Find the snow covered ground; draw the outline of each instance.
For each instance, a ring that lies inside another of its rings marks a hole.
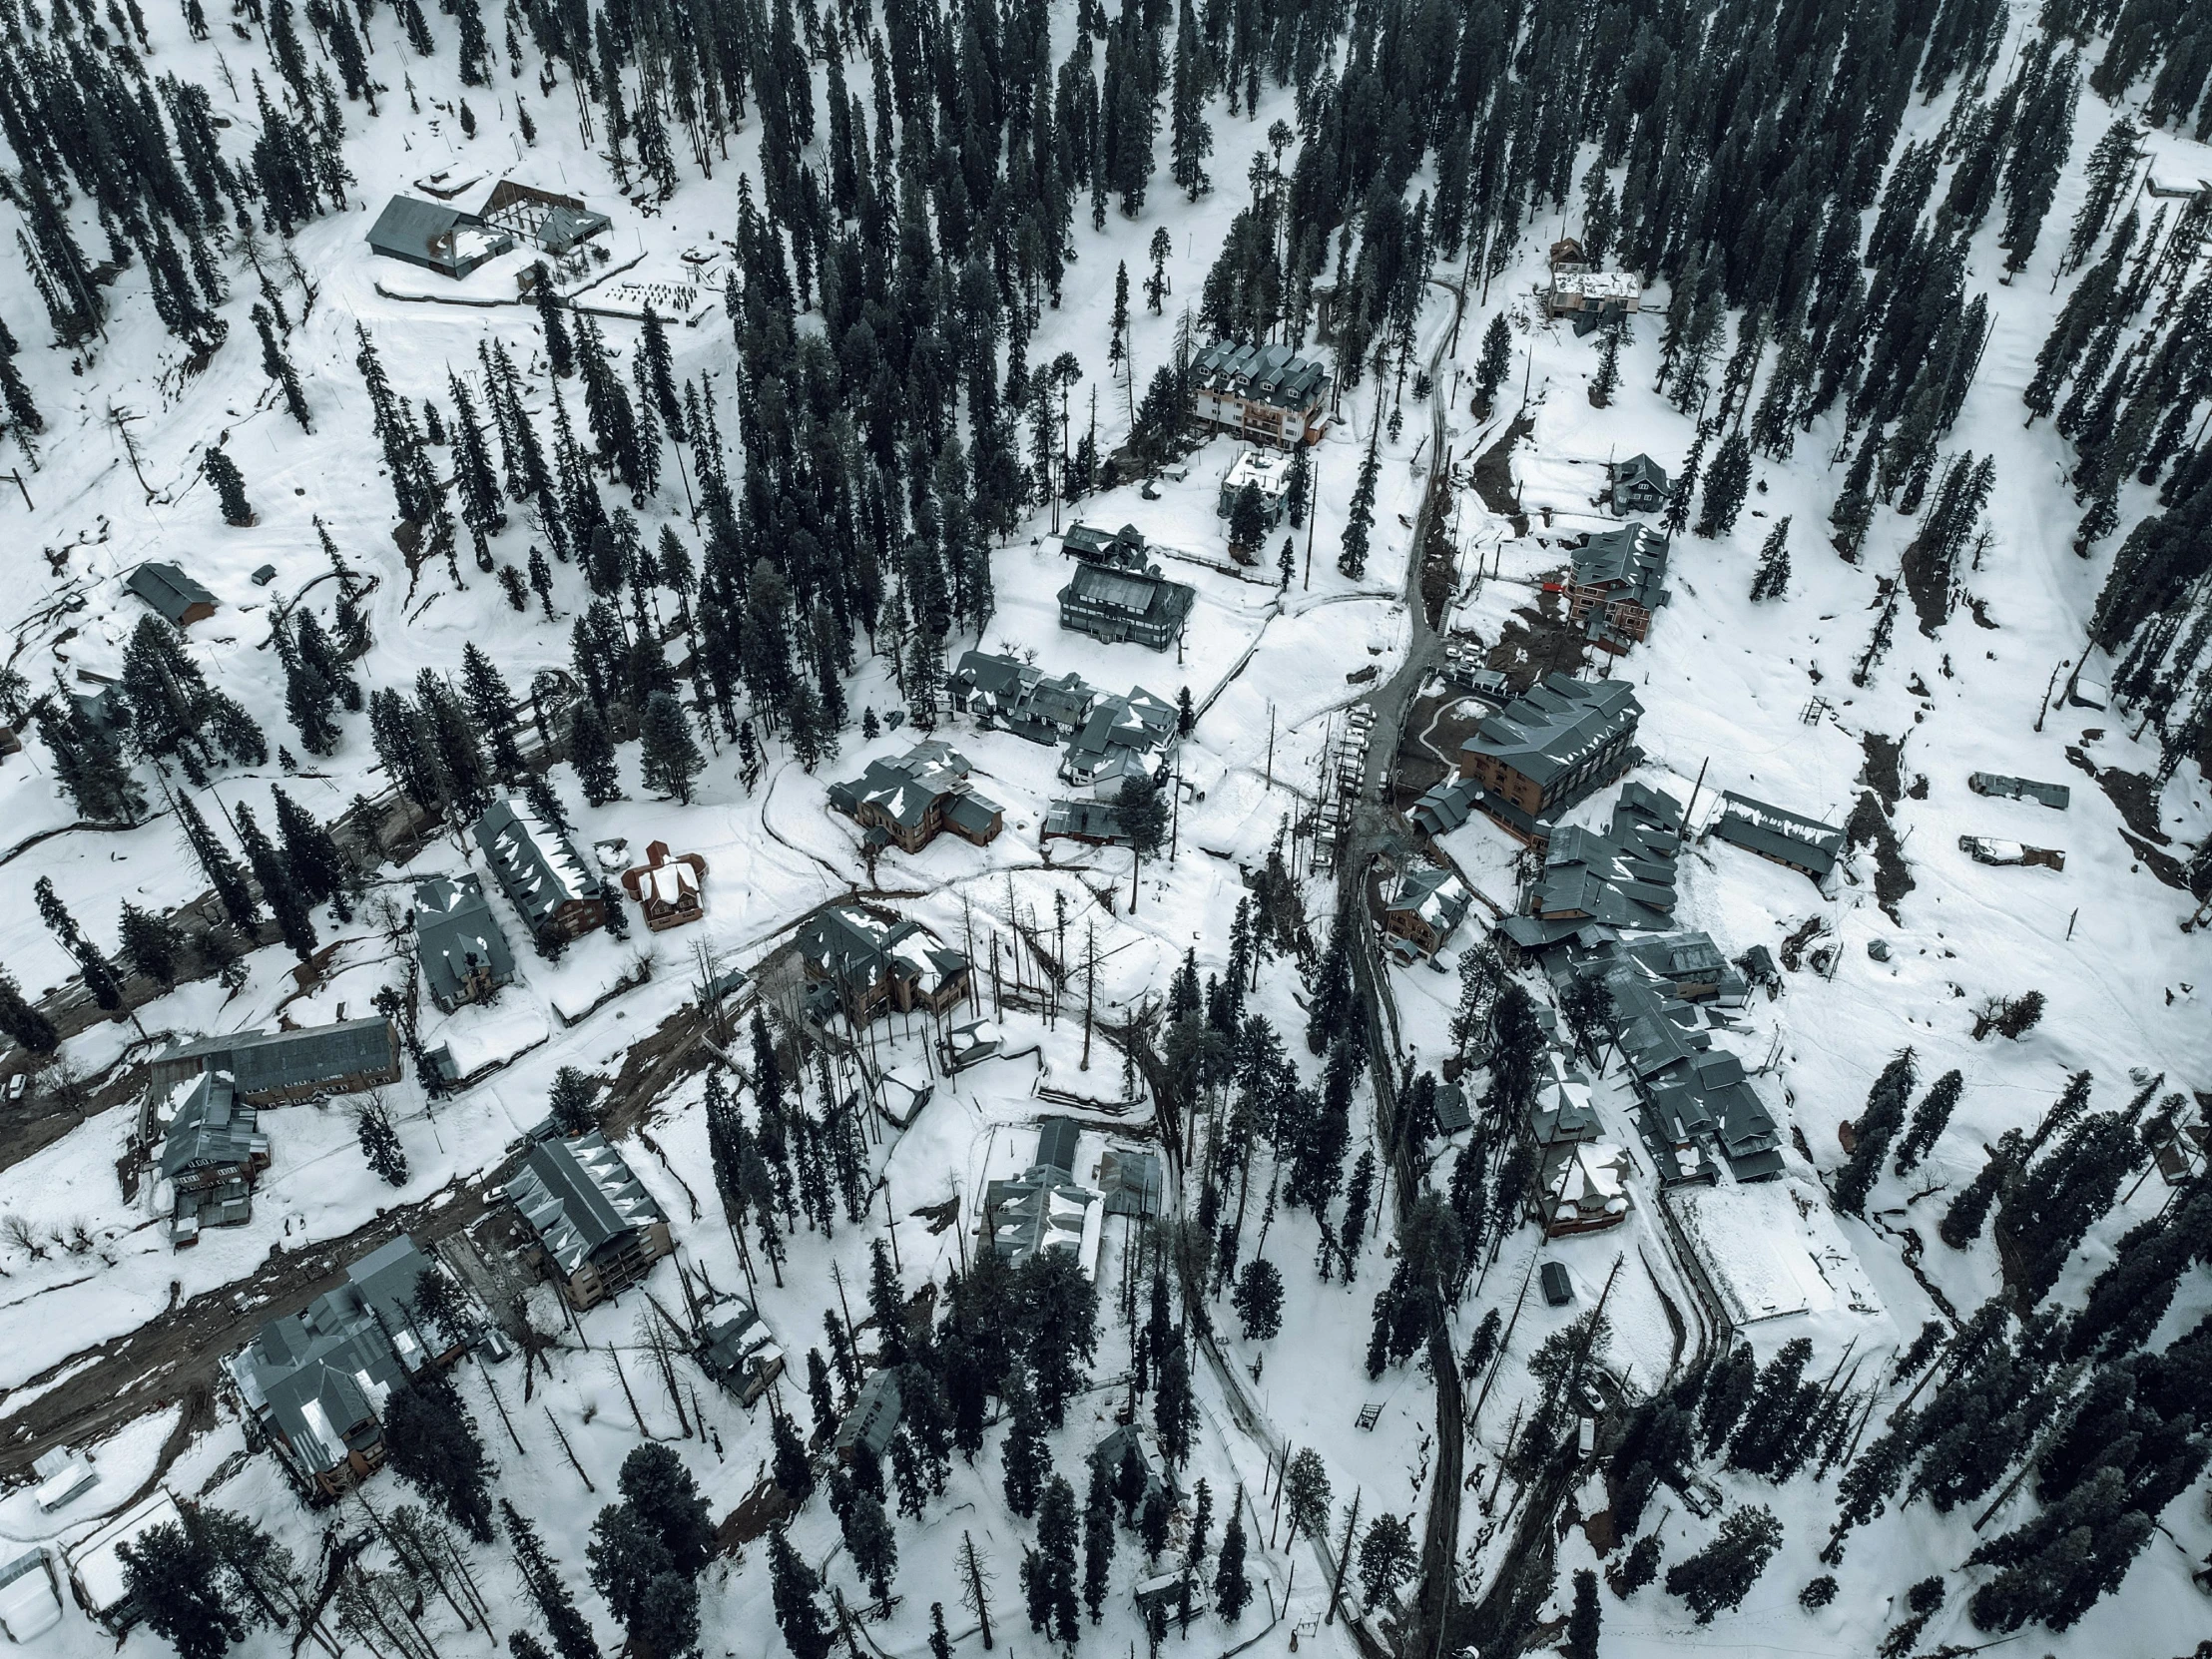
[[[1864,857],[1826,899],[1803,877],[1716,841],[1692,844],[1680,867],[1682,925],[1707,929],[1732,957],[1820,915],[1834,974],[1786,974],[1780,1000],[1756,999],[1728,1041],[1808,1149],[1767,1189],[1724,1189],[1684,1201],[1763,1357],[1800,1330],[1883,1361],[1936,1311],[1896,1236],[1923,1237],[1920,1268],[1956,1309],[1977,1306],[1998,1283],[1987,1239],[1954,1253],[1933,1239],[1944,1192],[1971,1177],[2003,1129],[2032,1124],[2074,1070],[2116,1105],[2136,1067],[2198,1089],[2212,1080],[2204,936],[2174,925],[2192,906],[2129,851],[2119,811],[2069,758],[2152,772],[2156,754],[2117,715],[2053,705],[2041,696],[2078,659],[2088,609],[2111,558],[2074,559],[2075,513],[2048,423],[2023,431],[2018,394],[2062,296],[2039,278],[1996,287],[1997,258],[1982,234],[1968,281],[1997,295],[1996,325],[1952,447],[1999,456],[1980,569],[1966,574],[1989,625],[1962,607],[1937,639],[1901,617],[1895,645],[1865,688],[1850,673],[1913,524],[1884,510],[1857,565],[1837,559],[1826,529],[1834,418],[1802,437],[1788,464],[1760,461],[1750,509],[1730,535],[1676,544],[1671,604],[1617,669],[1646,708],[1636,777],[1684,798],[1736,790],[1839,824],[1858,796],[1868,733],[1905,741],[1898,830],[1917,884],[1893,921],[1875,904]],[[445,403],[447,370],[468,374],[488,336],[530,363],[531,311],[450,303],[513,294],[512,259],[457,283],[372,258],[360,240],[386,197],[436,167],[508,171],[512,86],[473,142],[438,115],[451,64],[411,61],[423,115],[395,99],[346,153],[359,182],[351,211],[308,225],[294,242],[312,298],[293,287],[290,350],[307,380],[312,434],[273,402],[251,346],[243,289],[230,342],[205,373],[184,373],[133,273],[97,360],[81,377],[56,352],[23,357],[49,424],[0,617],[24,674],[112,673],[142,609],[123,577],[147,557],[175,558],[218,595],[217,616],[195,626],[190,650],[214,683],[254,713],[275,744],[288,737],[268,612],[277,599],[328,614],[315,518],[355,568],[374,577],[370,685],[405,685],[421,669],[456,672],[464,644],[491,649],[516,689],[567,662],[566,625],[586,595],[573,567],[556,567],[556,629],[471,569],[410,580],[354,364],[356,323],[372,329],[398,391]],[[687,808],[653,799],[623,754],[628,800],[584,808],[571,775],[555,779],[579,842],[658,837],[709,859],[706,922],[662,936],[591,937],[555,965],[523,953],[519,980],[493,1009],[425,1021],[425,1041],[450,1040],[465,1066],[509,1060],[488,1081],[432,1108],[410,1081],[385,1091],[413,1172],[386,1188],[361,1166],[349,1114],[293,1106],[265,1116],[276,1150],[250,1225],[173,1253],[151,1187],[123,1201],[113,1175],[134,1106],[97,1115],[0,1175],[0,1208],[42,1237],[83,1223],[88,1253],[0,1245],[0,1439],[9,1415],[70,1378],[21,1385],[100,1342],[494,1165],[541,1112],[554,1071],[614,1071],[629,1047],[691,1000],[692,947],[750,966],[808,911],[865,881],[857,830],[824,805],[824,784],[911,741],[857,737],[815,776],[776,749],[750,795],[728,753]],[[1180,762],[1189,788],[1175,860],[1145,864],[1134,911],[1128,854],[1056,844],[1047,863],[1034,838],[1059,786],[1052,751],[951,720],[1007,831],[988,848],[951,839],[877,860],[901,907],[950,939],[1067,899],[1071,936],[1096,926],[1109,1015],[1158,993],[1187,948],[1218,972],[1242,885],[1288,814],[1312,797],[1330,716],[1365,694],[1345,677],[1372,666],[1386,679],[1411,628],[1400,597],[1426,411],[1410,406],[1402,439],[1382,442],[1376,554],[1363,584],[1334,566],[1359,457],[1378,418],[1373,379],[1349,396],[1321,451],[1312,581],[1232,574],[1213,508],[1233,452],[1217,439],[1147,501],[1134,484],[1075,509],[1084,522],[1136,524],[1200,592],[1179,652],[1104,645],[1060,629],[1054,599],[1069,567],[1038,513],[993,557],[998,611],[979,642],[1171,701],[1181,688],[1206,711]],[[1591,409],[1596,343],[1537,320],[1538,250],[1492,283],[1487,308],[1512,315],[1534,433],[1513,456],[1527,538],[1461,490],[1453,533],[1463,552],[1452,625],[1491,641],[1564,561],[1561,537],[1607,524],[1590,507],[1610,455],[1680,463],[1692,424],[1650,392],[1663,289],[1647,295],[1610,409]],[[1285,1330],[1273,1343],[1225,1344],[1281,1441],[1322,1451],[1339,1496],[1410,1515],[1418,1528],[1433,1459],[1433,1394],[1417,1369],[1370,1382],[1360,1361],[1387,1244],[1371,1238],[1358,1280],[1322,1283],[1306,1271],[1318,1243],[1312,1217],[1278,1213],[1268,1255],[1285,1266]],[[166,813],[129,831],[67,832],[25,844],[74,819],[37,744],[0,767],[0,956],[31,995],[62,982],[71,965],[29,901],[50,875],[104,942],[125,897],[148,907],[191,899],[203,885]],[[520,1371],[462,1369],[506,1493],[581,1581],[584,1538],[637,1429],[607,1355],[635,1342],[633,1302],[584,1317],[589,1343],[520,1410]],[[970,1190],[1043,1110],[1039,1079],[1086,1094],[1116,1092],[1119,1059],[1103,1044],[1080,1070],[1080,1014],[1007,1015],[1005,1047],[1035,1058],[994,1060],[939,1086],[914,1126],[874,1150],[891,1192],[908,1284],[958,1265],[953,1233],[930,1235],[907,1212]],[[1607,1651],[1872,1651],[1889,1591],[1972,1547],[1963,1517],[1908,1507],[1860,1539],[1816,1616],[1795,1601],[1821,1528],[1798,1525],[1746,1607],[1711,1628],[1654,1589],[1607,1603]],[[1106,377],[1113,268],[1175,230],[1167,312],[1132,319],[1140,388],[1248,194],[1232,161],[1246,128],[1223,120],[1219,189],[1195,206],[1158,190],[1145,219],[1079,227],[1063,302],[1030,342],[1031,361],[1073,349],[1097,390],[1102,446],[1126,431],[1122,389]],[[1565,1264],[1585,1308],[1621,1257],[1610,1366],[1636,1385],[1654,1384],[1674,1350],[1663,1297],[1689,1300],[1661,1237],[1647,1172],[1621,1230],[1539,1245],[1524,1228],[1453,1316],[1460,1347],[1488,1307],[1509,1308],[1541,1259]],[[1819,1178],[1883,1064],[1910,1043],[1925,1081],[1957,1066],[1967,1080],[1951,1128],[1908,1187],[1876,1189],[1878,1228],[1821,1208]],[[613,283],[686,280],[682,257],[731,229],[735,168],[691,180],[659,216],[639,217],[572,126],[546,111],[536,148],[517,152],[517,177],[575,191],[615,216]],[[147,1034],[219,1031],[359,1013],[402,967],[368,909],[348,928],[332,974],[298,999],[287,952],[265,949],[234,996],[208,980],[183,987],[137,1013]],[[1017,1631],[1021,1539],[999,1491],[995,1441],[925,1528],[901,1526],[901,1603],[871,1634],[886,1654],[920,1653],[932,1598],[959,1632],[949,1565],[964,1529],[999,1567],[999,1617]],[[2065,1654],[2182,1652],[2205,1628],[2187,1568],[2212,1546],[2199,1486],[2118,1593],[2072,1632],[2034,1638]],[[695,1079],[656,1104],[651,1131],[669,1163],[627,1146],[634,1168],[675,1220],[686,1259],[728,1291],[743,1275],[718,1216],[698,1222],[671,1169],[704,1196],[712,1184]],[[228,1412],[164,1476],[171,1489],[257,1515],[311,1560],[318,1527]],[[0,1538],[26,1543],[77,1537],[148,1479],[173,1417],[154,1410],[95,1448],[101,1483],[51,1517],[18,1490],[0,1502]],[[820,1341],[831,1266],[864,1281],[868,1231],[803,1237],[762,1309],[795,1360]],[[701,1386],[715,1440],[676,1438],[719,1517],[760,1478],[768,1421]],[[761,1550],[709,1569],[707,1649],[746,1656],[780,1653]],[[1201,1370],[1203,1474],[1217,1511],[1242,1480],[1262,1539],[1267,1450]],[[1530,1298],[1475,1429],[1467,1470],[1481,1480],[1525,1397],[1524,1360],[1574,1312]],[[363,722],[284,787],[333,816],[382,781]],[[1112,1321],[1055,1464],[1070,1472],[1112,1415],[1129,1335]],[[1392,971],[1406,1043],[1426,1057],[1443,1049],[1456,980],[1423,967]],[[1481,891],[1510,905],[1514,847],[1480,820],[1445,848]],[[2166,1186],[2154,1175],[2085,1243],[2058,1296],[2079,1296],[2127,1227],[2156,1211]],[[232,529],[197,469],[220,432],[245,470],[260,523]],[[719,304],[672,332],[679,377],[731,374]],[[2175,844],[2212,831],[2212,790],[2186,769],[2161,795],[2158,824]],[[2067,850],[2066,869],[1989,868],[1956,848],[1961,833],[2005,835]],[[2020,1042],[1970,1039],[1986,996],[2042,990],[2043,1023]],[[1754,608],[1746,597],[1756,548],[1782,515],[1793,521],[1788,597]],[[2069,783],[2066,814],[1970,794],[1977,769]],[[1314,1557],[1298,1550],[1288,1621],[1342,1653],[1341,1627],[1304,1628],[1327,1603]],[[152,23],[163,56],[244,119],[174,18]],[[1291,1553],[1263,1555],[1268,1584],[1224,1646],[1258,1637],[1294,1575]],[[402,904],[412,879],[474,865],[451,837],[386,871]],[[1294,972],[1271,967],[1253,1004],[1288,1034],[1303,1029]],[[1722,1476],[1729,1498],[1826,1515],[1808,1480],[1782,1492]],[[570,1027],[559,1014],[645,957],[654,976]],[[83,1072],[114,1061],[138,1033],[101,1025],[69,1045]],[[1457,390],[1448,425],[1458,461],[1494,439]],[[74,1611],[39,1651],[91,1655],[108,1640]],[[2170,1339],[2212,1308],[2200,1270],[2160,1325]],[[2155,168],[2212,171],[2203,147],[2154,134]],[[834,1559],[836,1530],[822,1503],[798,1522],[811,1559]],[[853,710],[898,702],[881,659],[847,690]],[[0,313],[35,316],[39,303],[18,268],[0,272]],[[1484,309],[1471,307],[1438,396],[1472,365]],[[636,1366],[647,1429],[667,1438],[677,1413]],[[216,795],[250,804],[279,776],[229,771]],[[1675,1511],[1661,1524],[1670,1560],[1711,1525]],[[1642,1158],[1617,1087],[1601,1097],[1609,1134]],[[668,486],[640,518],[693,530]],[[1118,1594],[1100,1648],[1140,1638]],[[1441,336],[1451,298],[1433,287],[1420,329]],[[1956,1605],[1929,1643],[1975,1640]],[[1495,1551],[1470,1500],[1461,1547]],[[519,564],[530,538],[519,522],[493,545]],[[553,1435],[557,1420],[597,1493],[586,1493]],[[474,1651],[433,1606],[440,1651]],[[1270,87],[1250,142],[1291,104]],[[1940,125],[1945,105],[1910,113],[1907,137]],[[496,1386],[522,1441],[518,1451],[485,1391]],[[1560,1569],[1591,1563],[1570,1532]],[[370,1487],[380,1507],[402,1500],[396,1481]],[[85,608],[48,615],[52,600],[82,594]]]

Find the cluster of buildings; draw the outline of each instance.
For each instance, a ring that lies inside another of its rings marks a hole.
[[[1072,673],[1054,678],[1016,657],[973,650],[964,653],[949,683],[953,706],[986,727],[1000,726],[1034,743],[1062,746],[1059,775],[1065,783],[1092,791],[1090,799],[1054,802],[1047,813],[1042,839],[1065,837],[1107,845],[1125,838],[1111,802],[1129,778],[1155,776],[1171,755],[1178,736],[1179,718],[1175,705],[1139,686],[1123,696],[1100,691]]]
[[[389,1020],[376,1016],[303,1029],[235,1032],[172,1045],[152,1060],[136,1138],[171,1191],[170,1238],[176,1248],[193,1246],[204,1228],[245,1225],[251,1219],[253,1192],[271,1161],[271,1140],[261,1125],[262,1108],[359,1091],[395,1082],[400,1077],[400,1046]]]
[[[1087,1277],[1096,1277],[1103,1226],[1107,1216],[1150,1217],[1160,1210],[1163,1177],[1158,1155],[1135,1148],[1116,1146],[1072,1118],[1050,1117],[1041,1120],[1033,1156],[1018,1175],[986,1182],[978,1224],[978,1243],[1014,1268],[1050,1250],[1073,1255]]]
[[[1077,522],[1062,537],[1062,553],[1075,562],[1070,578],[1057,595],[1061,626],[1108,643],[1134,642],[1157,651],[1176,643],[1196,602],[1196,588],[1164,577],[1157,563],[1149,561],[1147,540],[1133,524],[1112,532]]]
[[[402,195],[392,197],[364,237],[372,253],[456,279],[466,276],[488,261],[526,246],[555,257],[564,256],[611,229],[611,220],[576,198],[544,191],[510,180],[501,180],[473,210],[460,207],[455,200],[429,201]]]
[[[1565,238],[1553,244],[1550,251],[1550,280],[1543,293],[1547,318],[1568,317],[1576,335],[1582,335],[1607,322],[1640,311],[1641,280],[1634,272],[1599,272],[1576,239]]]

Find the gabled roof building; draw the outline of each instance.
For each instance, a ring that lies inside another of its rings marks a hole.
[[[1319,439],[1331,393],[1331,379],[1322,362],[1298,355],[1286,344],[1247,345],[1226,337],[1208,344],[1191,363],[1188,382],[1191,389],[1190,417],[1198,424],[1280,447]]]
[[[1632,782],[1623,787],[1605,833],[1572,825],[1555,830],[1545,845],[1545,865],[1528,892],[1526,913],[1508,918],[1502,928],[1508,940],[1521,951],[1540,954],[1562,941],[1628,931],[1654,931],[1671,927],[1676,898],[1676,863],[1683,809],[1669,796]]]
[[[196,1243],[203,1227],[245,1225],[251,1218],[251,1196],[259,1175],[271,1162],[270,1137],[259,1129],[257,1108],[238,1098],[230,1073],[213,1070],[175,1088],[179,1097],[171,1113],[155,1164],[173,1191],[171,1242],[180,1249]]]
[[[996,837],[1003,826],[1003,808],[970,785],[968,759],[946,742],[930,741],[918,744],[899,757],[872,761],[858,779],[829,787],[830,804],[861,824],[872,845],[894,844],[910,854],[922,850],[941,830],[949,830],[980,846]]]
[[[1109,795],[1118,794],[1121,784],[1134,776],[1150,777],[1164,764],[1177,736],[1178,714],[1176,706],[1138,686],[1126,696],[1100,696],[1093,704],[1080,731],[1068,740],[1059,768],[1062,779]]]
[[[174,625],[183,628],[212,616],[217,608],[216,596],[175,564],[165,561],[147,561],[134,569],[126,580],[126,587]]]
[[[1566,590],[1569,621],[1581,627],[1592,644],[1617,656],[1648,635],[1653,613],[1669,600],[1665,586],[1670,540],[1653,527],[1639,523],[1591,535],[1572,555],[1572,576]]]
[[[1084,562],[1119,568],[1142,570],[1146,563],[1147,540],[1134,524],[1125,524],[1116,532],[1077,522],[1062,534],[1062,553]]]
[[[753,1405],[785,1370],[786,1356],[754,1306],[741,1300],[735,1303],[732,1313],[705,1326],[698,1352],[698,1360],[711,1379],[745,1405]]]
[[[971,968],[966,955],[935,940],[912,920],[879,913],[856,904],[834,904],[818,911],[801,929],[797,943],[804,973],[819,989],[826,1008],[840,1008],[857,1024],[881,1012],[922,1008],[941,1014],[968,992]]]
[[[623,887],[642,908],[649,930],[658,931],[703,919],[703,885],[707,872],[707,860],[697,852],[674,854],[665,840],[656,839],[648,844],[646,863],[627,869],[621,877]]]
[[[1844,848],[1845,830],[1733,792],[1723,792],[1722,810],[1705,833],[1808,875],[1818,884],[1827,882]]]
[[[1079,564],[1058,594],[1061,626],[1110,643],[1134,642],[1156,651],[1168,649],[1180,634],[1195,603],[1196,589],[1148,571],[1110,568],[1094,564]]]
[[[508,1200],[535,1240],[539,1266],[557,1284],[572,1308],[586,1310],[643,1280],[656,1260],[671,1253],[673,1244],[666,1217],[623,1158],[596,1130],[571,1138],[551,1137],[538,1142],[508,1185]]]
[[[515,959],[486,899],[479,879],[470,872],[458,876],[434,875],[419,881],[414,888],[416,952],[425,990],[436,1005],[447,1013],[466,1003],[488,1001],[515,977]]]
[[[487,261],[514,249],[512,236],[449,204],[427,202],[403,196],[393,196],[365,237],[373,253],[456,278],[465,276]]]
[[[1673,487],[1668,473],[1648,455],[1640,453],[1625,460],[1610,463],[1608,468],[1611,508],[1615,516],[1625,517],[1633,513],[1650,513],[1662,511]]]
[[[1457,927],[1472,902],[1472,894],[1451,868],[1434,865],[1413,865],[1396,876],[1382,900],[1381,922],[1386,934],[1405,941],[1422,956],[1432,958]]]
[[[416,1315],[417,1285],[424,1273],[441,1271],[403,1234],[349,1266],[345,1283],[308,1304],[302,1312],[267,1323],[248,1348],[224,1362],[256,1427],[301,1484],[328,1497],[338,1495],[381,1466],[386,1450],[380,1412],[390,1391],[432,1367],[448,1365],[463,1351],[472,1332],[444,1332]]]
[[[1485,718],[1461,748],[1460,771],[1482,789],[1481,810],[1513,833],[1529,840],[1547,839],[1552,819],[1625,773],[1642,756],[1633,741],[1642,710],[1626,681],[1579,681],[1556,671],[1513,703]]]
[[[505,798],[491,803],[471,830],[496,880],[534,939],[550,934],[569,940],[606,923],[606,901],[599,883],[563,832],[543,822],[527,804]]]
[[[236,1099],[255,1105],[289,1102],[321,1095],[347,1093],[399,1081],[401,1047],[389,1020],[378,1016],[289,1031],[248,1031],[212,1036],[172,1046],[149,1062],[149,1080],[152,1090],[163,1091],[208,1072],[228,1072]]]

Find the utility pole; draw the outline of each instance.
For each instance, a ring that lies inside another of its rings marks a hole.
[[[28,492],[27,487],[19,469],[10,472],[9,477],[17,486],[23,497],[28,511],[36,511]]]
[[[1307,547],[1302,591],[1310,591],[1316,522],[1318,518],[1319,443],[1311,446],[1312,460],[1307,506],[1309,539]]]
[[[1686,841],[1687,831],[1709,763],[1709,756],[1701,762],[1700,771],[1693,789],[1689,804],[1684,810],[1682,827],[1678,834],[1678,848]]]
[[[1361,1503],[1362,1489],[1356,1487],[1355,1496],[1348,1510],[1344,1543],[1340,1550],[1330,1603],[1324,1620],[1325,1624],[1333,1624],[1341,1599],[1344,1577],[1352,1555],[1358,1517]]]
[[[1265,788],[1272,794],[1272,758],[1275,745],[1276,723],[1276,710],[1272,700],[1269,705],[1270,724],[1265,777]]]

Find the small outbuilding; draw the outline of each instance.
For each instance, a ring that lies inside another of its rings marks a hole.
[[[1618,517],[1662,511],[1668,501],[1672,486],[1668,473],[1648,455],[1640,453],[1625,460],[1608,463],[1611,511]]]
[[[1810,876],[1817,884],[1827,882],[1845,846],[1844,830],[1733,792],[1724,792],[1722,811],[1706,833],[1712,836]]]
[[[702,1369],[721,1386],[746,1406],[752,1406],[785,1370],[785,1355],[756,1309],[740,1300],[732,1313],[705,1326],[698,1356]]]
[[[127,579],[126,586],[174,625],[183,628],[211,617],[217,608],[216,596],[175,564],[167,561],[148,561],[135,568]]]

